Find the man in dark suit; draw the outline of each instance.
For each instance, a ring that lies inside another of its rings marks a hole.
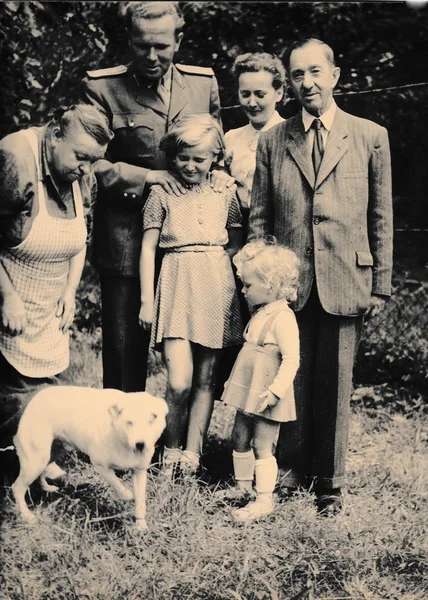
[[[341,489],[345,482],[345,455],[347,450],[353,365],[365,315],[373,316],[381,310],[391,290],[392,255],[392,210],[390,156],[387,130],[373,122],[350,115],[338,108],[332,96],[340,74],[331,48],[320,40],[310,39],[293,44],[288,52],[287,67],[289,82],[302,109],[300,113],[260,136],[250,215],[249,240],[271,234],[296,252],[301,262],[299,293],[295,308],[300,331],[301,365],[295,381],[297,420],[282,427],[278,450],[279,465],[287,472],[283,483],[291,489],[303,484],[315,489],[319,511],[324,514],[336,513],[343,507]]]
[[[95,170],[100,188],[94,218],[92,262],[100,274],[102,301],[103,351],[103,386],[129,392],[145,389],[149,334],[139,327],[140,292],[138,269],[142,235],[141,211],[152,185],[159,184],[168,192],[179,196],[185,191],[181,183],[166,167],[165,155],[159,150],[160,139],[181,116],[196,113],[209,113],[220,119],[220,104],[217,82],[212,69],[173,64],[173,57],[182,42],[184,21],[176,2],[130,2],[126,14],[129,43],[133,58],[130,65],[88,72],[88,77],[84,81],[84,99],[108,113],[115,136],[108,149],[108,159],[99,161]]]

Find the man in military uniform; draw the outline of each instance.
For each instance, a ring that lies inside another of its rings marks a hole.
[[[84,99],[105,111],[109,116],[115,136],[108,148],[107,159],[100,160],[96,165],[99,193],[94,218],[93,241],[93,264],[100,273],[102,302],[103,347],[103,387],[119,389],[127,392],[145,390],[149,335],[139,327],[140,291],[138,275],[142,230],[141,211],[152,185],[159,184],[169,193],[179,196],[186,191],[174,174],[166,170],[165,156],[159,149],[159,141],[165,133],[178,119],[187,114],[208,113],[220,119],[220,107],[218,85],[212,69],[172,64],[173,58],[181,43],[184,20],[176,2],[131,2],[126,13],[129,44],[133,59],[130,65],[88,72],[88,76],[84,81]]]

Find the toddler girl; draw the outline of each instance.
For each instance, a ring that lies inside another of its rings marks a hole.
[[[243,285],[243,293],[250,307],[256,309],[244,333],[245,343],[236,360],[222,397],[223,401],[236,407],[237,411],[232,436],[234,473],[237,486],[243,493],[251,493],[255,473],[256,499],[232,514],[237,521],[251,521],[270,514],[273,509],[273,494],[278,470],[274,454],[279,431],[280,423],[296,419],[293,382],[299,363],[299,335],[295,316],[287,303],[295,300],[298,278],[298,259],[292,251],[278,245],[259,240],[248,244],[235,256],[234,261]]]
[[[208,427],[213,407],[216,370],[222,348],[240,344],[242,340],[242,326],[231,258],[241,245],[241,216],[234,186],[222,192],[216,192],[209,186],[208,173],[214,159],[221,160],[224,149],[223,135],[219,124],[209,115],[191,115],[183,118],[161,141],[160,147],[165,153],[171,169],[189,191],[179,197],[169,195],[159,186],[153,185],[143,212],[143,237],[140,264],[141,296],[140,324],[147,329],[152,327],[151,346],[162,351],[168,374],[166,398],[169,410],[164,438],[165,443],[163,464],[172,468],[180,462],[180,468],[193,473],[198,469],[203,440]],[[154,300],[155,254],[158,246],[165,251]]]

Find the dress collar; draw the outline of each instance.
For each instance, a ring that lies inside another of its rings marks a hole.
[[[280,123],[284,121],[284,120],[279,114],[276,110],[274,112],[266,124],[260,129],[256,129],[250,121],[249,124],[250,127],[253,132],[258,134],[269,129],[275,125]]]
[[[330,132],[336,112],[337,106],[333,99],[332,105],[319,117],[325,129]],[[302,119],[305,132],[309,130],[312,124],[316,117],[308,112],[305,108],[302,108]]]
[[[288,308],[288,304],[286,300],[282,298],[283,299],[280,299],[265,305],[258,310],[265,310],[263,311],[267,313],[265,314],[270,314],[272,313],[279,308]]]

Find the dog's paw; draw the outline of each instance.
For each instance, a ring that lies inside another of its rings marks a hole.
[[[145,518],[137,518],[136,521],[136,528],[140,531],[146,531],[149,529]]]
[[[29,510],[28,511],[22,512],[20,514],[21,519],[30,525],[37,523],[37,519],[34,513]]]
[[[123,488],[123,490],[118,490],[118,492],[119,498],[125,501],[130,501],[134,499],[134,495],[132,491],[131,490],[127,488]]]
[[[59,491],[59,489],[57,486],[48,484],[46,482],[42,482],[41,486],[44,491],[50,493],[54,493]]]

